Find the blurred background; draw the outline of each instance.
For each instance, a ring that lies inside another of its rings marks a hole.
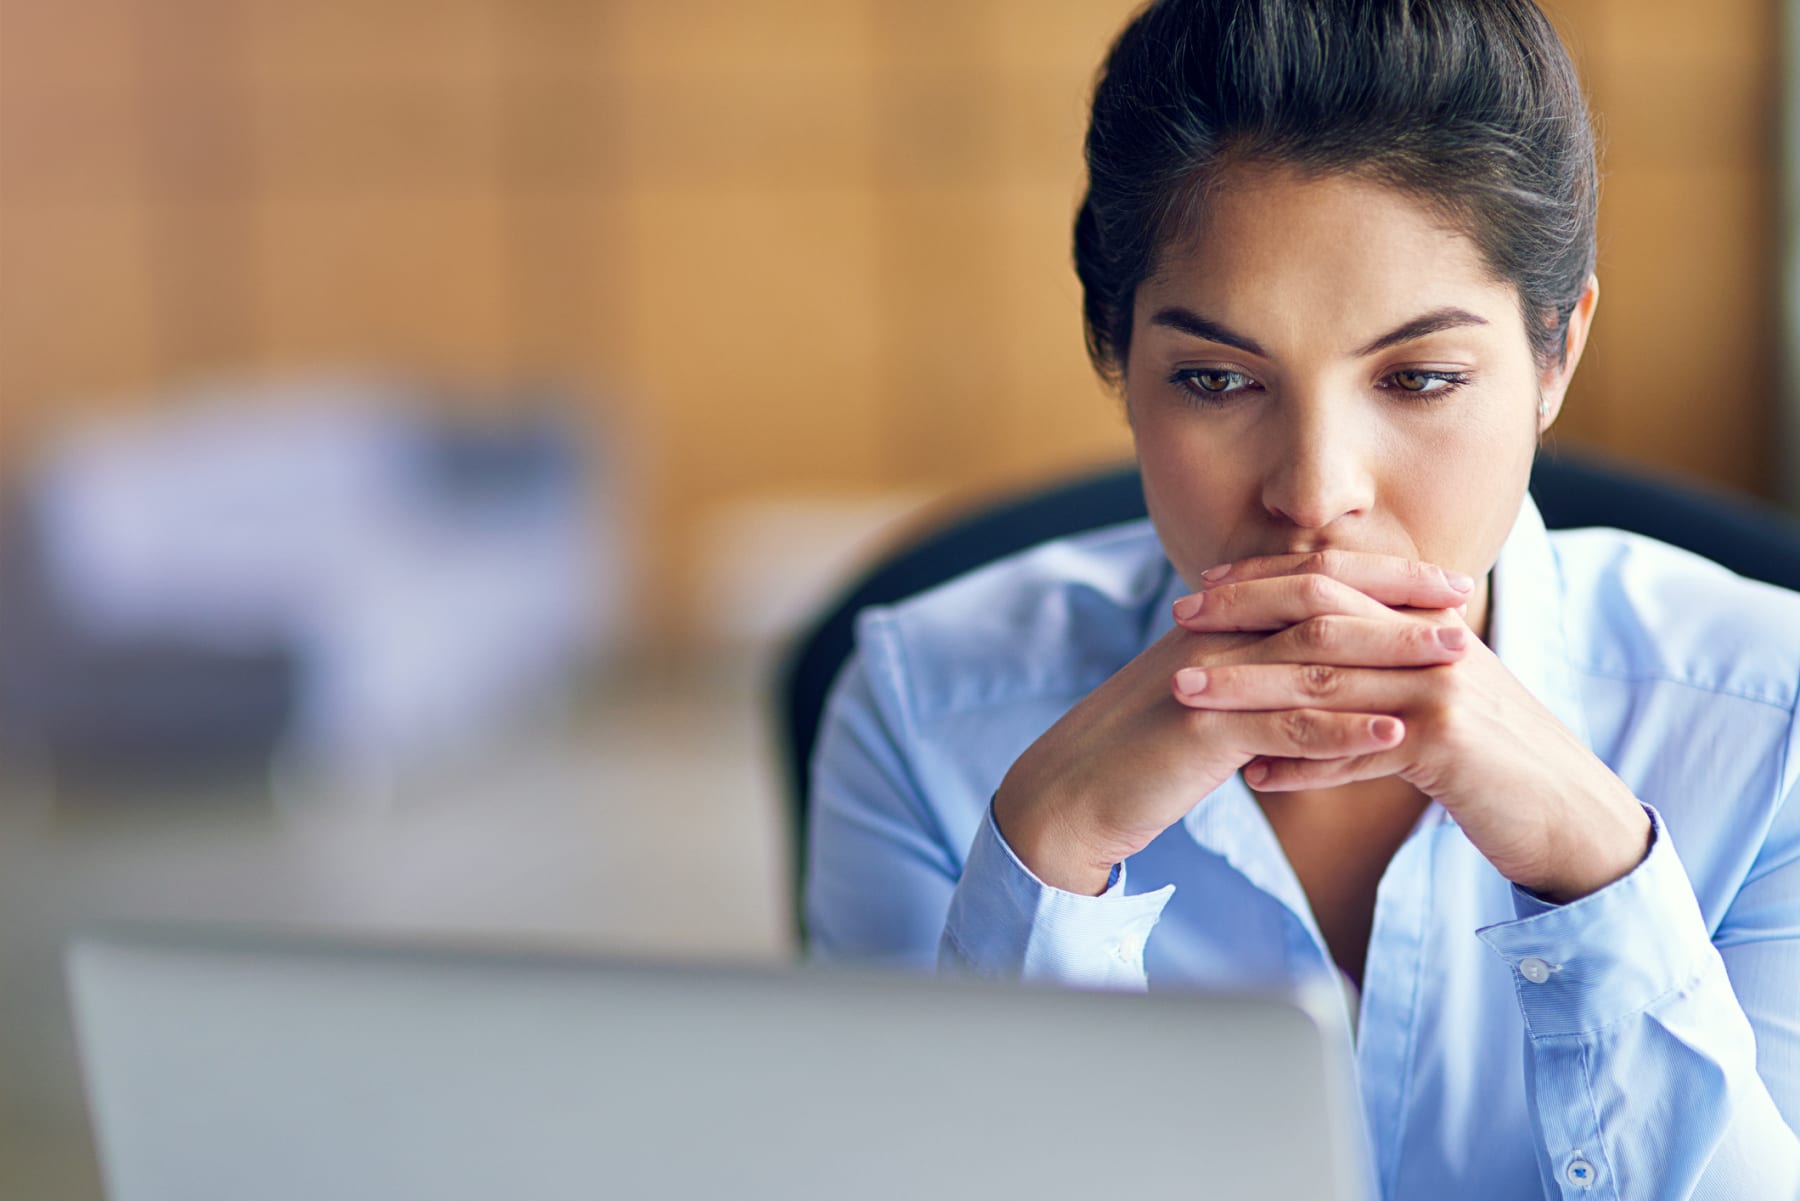
[[[1134,5],[1108,0],[0,0],[0,1197],[99,1197],[59,970],[60,940],[83,923],[116,916],[267,922],[738,958],[790,954],[788,834],[768,694],[771,665],[799,623],[870,556],[931,515],[1129,454],[1122,419],[1086,365],[1068,249],[1086,92],[1107,41]],[[1800,120],[1782,82],[1800,70],[1800,16],[1782,0],[1559,0],[1549,8],[1580,63],[1605,143],[1600,316],[1556,441],[1800,507],[1800,428],[1789,347],[1800,343]]]

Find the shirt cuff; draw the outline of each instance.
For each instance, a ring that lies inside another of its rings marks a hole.
[[[1098,897],[1072,893],[1044,884],[1018,859],[999,832],[990,807],[976,835],[951,902],[940,950],[940,966],[970,970],[981,975],[1097,988],[1143,990],[1148,986],[1142,958],[1147,940],[1175,887],[1171,884],[1148,894],[1128,895],[1125,864],[1116,866],[1107,890]]]
[[[1626,876],[1587,896],[1559,906],[1514,887],[1515,920],[1482,928],[1476,933],[1509,964],[1528,1032],[1534,1037],[1587,1033],[1645,1009],[1655,1000],[1690,983],[1705,969],[1712,954],[1710,937],[1689,880],[1656,810],[1645,804],[1653,829],[1647,856]]]

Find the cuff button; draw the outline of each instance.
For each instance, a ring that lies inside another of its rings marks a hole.
[[[1565,1174],[1570,1183],[1584,1189],[1592,1188],[1598,1174],[1590,1161],[1577,1157],[1566,1166]]]

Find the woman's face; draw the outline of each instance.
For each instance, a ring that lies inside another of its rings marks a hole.
[[[1538,435],[1553,420],[1581,350],[1598,291],[1592,279],[1573,319],[1567,366],[1541,374],[1534,364],[1514,288],[1490,278],[1472,241],[1396,190],[1349,177],[1307,178],[1282,168],[1240,170],[1210,201],[1202,229],[1165,249],[1156,273],[1138,288],[1125,378],[1126,398],[1150,514],[1173,564],[1191,588],[1209,566],[1248,557],[1333,547],[1408,557],[1474,575],[1479,583],[1467,619],[1484,632],[1488,573],[1517,516]]]

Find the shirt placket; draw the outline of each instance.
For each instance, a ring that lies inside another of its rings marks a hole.
[[[1395,854],[1379,882],[1362,984],[1356,1049],[1357,1073],[1382,1195],[1392,1197],[1405,1133],[1420,1009],[1423,999],[1427,926],[1432,907],[1435,852],[1446,825],[1439,810],[1430,810]]]
[[[1405,1119],[1424,980],[1424,951],[1431,908],[1436,848],[1443,831],[1453,828],[1441,808],[1429,807],[1389,863],[1379,883],[1355,1029],[1357,1072],[1370,1143],[1384,1195],[1392,1195],[1406,1123]],[[1187,816],[1189,833],[1287,911],[1293,936],[1288,951],[1294,979],[1302,980],[1323,974],[1335,981],[1338,973],[1304,892],[1272,829],[1246,786],[1235,776]]]
[[[1272,828],[1241,777],[1233,776],[1188,815],[1185,823],[1189,833],[1201,847],[1217,855],[1255,887],[1280,905],[1287,916],[1288,944],[1285,949],[1291,977],[1299,981],[1321,975],[1335,980],[1336,970],[1302,888]]]

